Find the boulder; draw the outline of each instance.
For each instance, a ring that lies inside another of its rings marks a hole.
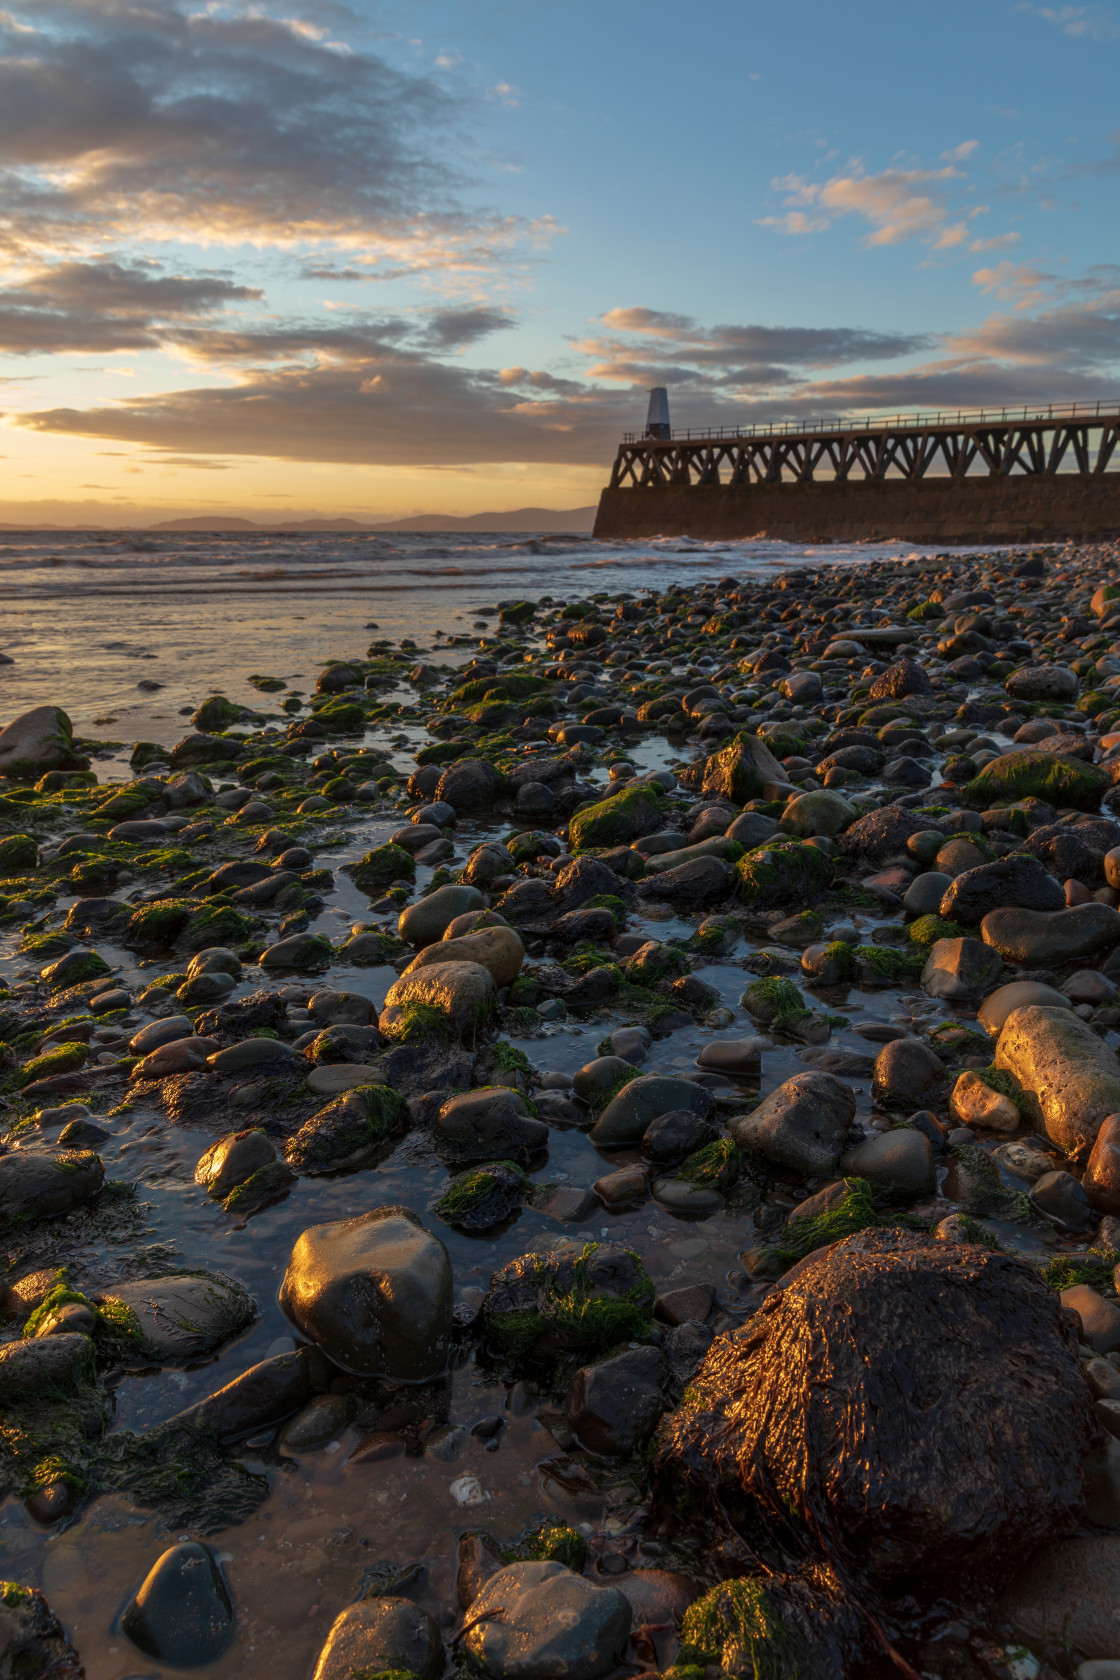
[[[57,707],[43,705],[20,715],[0,731],[0,774],[14,779],[33,780],[45,772],[56,769],[87,770],[90,760],[74,752],[72,724],[67,714]]]
[[[955,877],[941,899],[939,913],[943,918],[970,926],[977,926],[989,911],[1009,907],[1045,912],[1061,910],[1065,904],[1063,889],[1038,859],[1027,854],[1017,854],[969,869]]]
[[[762,739],[741,731],[731,744],[677,777],[685,786],[702,795],[725,799],[740,807],[752,799],[778,797],[794,791],[788,774]]]
[[[402,911],[398,920],[398,935],[418,950],[440,939],[455,918],[469,911],[484,908],[483,895],[477,887],[450,884],[439,888]]]
[[[491,1576],[472,1605],[463,1645],[472,1661],[494,1680],[603,1680],[618,1667],[628,1640],[632,1614],[629,1602],[616,1586],[598,1585],[555,1561],[513,1563]]]
[[[808,1256],[741,1329],[716,1339],[682,1404],[661,1426],[656,1474],[661,1499],[675,1510],[692,1508],[710,1549],[736,1516],[756,1509],[780,1528],[800,1530],[810,1555],[826,1545],[830,1557],[877,1586],[920,1580],[925,1591],[997,1580],[1018,1566],[1033,1547],[1077,1526],[1084,1505],[1082,1458],[1097,1438],[1091,1396],[1078,1364],[1076,1341],[1056,1296],[1026,1263],[1006,1253],[896,1232],[866,1231]],[[916,1342],[915,1325],[936,1325],[936,1335]]]
[[[959,1002],[970,1002],[997,982],[1002,971],[1001,954],[979,940],[966,937],[940,939],[934,942],[921,972],[920,983],[927,995]]]
[[[445,1655],[440,1629],[426,1611],[406,1598],[390,1596],[366,1598],[342,1611],[333,1623],[315,1669],[313,1680],[352,1680],[356,1676],[411,1676],[418,1680],[436,1680],[444,1673]]]
[[[653,1119],[674,1110],[687,1110],[706,1118],[715,1104],[710,1092],[695,1082],[669,1075],[647,1075],[631,1080],[604,1108],[590,1134],[591,1141],[602,1149],[639,1143]]]
[[[725,892],[731,879],[727,865],[717,857],[710,855],[699,855],[657,873],[647,875],[642,881],[641,890],[643,895],[685,905],[700,903],[719,896]]]
[[[502,779],[499,773],[487,759],[467,758],[453,762],[445,768],[435,789],[435,798],[452,806],[456,812],[492,808],[502,786]]]
[[[472,1042],[492,1012],[497,989],[491,972],[477,962],[444,960],[407,973],[389,989],[379,1021],[379,1030],[387,1039],[395,1039],[407,1032],[418,1005],[421,1011],[438,1011],[445,1023],[445,1030],[451,1037]]]
[[[1031,1005],[1014,1010],[1007,1018],[997,1041],[994,1062],[1013,1076],[1042,1120],[1047,1136],[1068,1154],[1094,1142],[1104,1118],[1120,1111],[1120,1066],[1114,1053],[1090,1027],[1069,1009]]]
[[[811,1072],[795,1075],[769,1094],[752,1113],[729,1120],[728,1129],[735,1142],[746,1151],[759,1153],[775,1165],[807,1176],[834,1172],[856,1108],[855,1097],[850,1085],[829,1073]]]
[[[34,1398],[49,1400],[64,1395],[75,1395],[93,1381],[95,1372],[95,1351],[93,1341],[86,1334],[66,1332],[35,1339],[10,1341],[0,1346],[0,1406],[8,1407],[13,1404]],[[51,1288],[57,1284],[57,1273],[52,1273]]]
[[[1120,1601],[1120,1536],[1113,1534],[1084,1534],[1052,1541],[1032,1556],[1023,1557],[1012,1585],[999,1600],[997,1614],[1012,1628],[1015,1637],[1035,1649],[1052,1644],[1079,1658],[1091,1659],[1077,1670],[1079,1680],[1112,1680],[1113,1664],[1106,1659],[1117,1659],[1118,1645],[1116,1608]]]
[[[983,1001],[977,1012],[980,1023],[991,1037],[998,1037],[1009,1015],[1017,1009],[1032,1005],[1073,1010],[1071,1000],[1055,989],[1040,982],[1018,981],[999,987]]]
[[[190,1360],[207,1355],[249,1325],[257,1313],[253,1298],[235,1281],[218,1273],[176,1274],[114,1285],[92,1297],[97,1305],[113,1307],[128,1324],[137,1362]]]
[[[506,1087],[483,1087],[452,1096],[441,1105],[433,1125],[433,1141],[442,1159],[456,1165],[466,1165],[477,1162],[507,1160],[527,1162],[548,1148],[549,1129],[544,1122],[529,1115],[525,1101],[517,1091]]]
[[[310,1117],[284,1145],[286,1164],[295,1172],[310,1175],[349,1170],[369,1164],[388,1141],[408,1128],[409,1108],[403,1096],[383,1083],[360,1083],[340,1093]],[[354,1070],[359,1079],[371,1070]]]
[[[847,828],[857,818],[856,808],[837,791],[825,789],[817,789],[798,794],[788,801],[779,820],[779,827],[783,832],[802,838],[818,835],[832,837]]]
[[[1055,967],[1102,950],[1120,941],[1120,913],[1108,905],[1094,901],[1050,912],[1013,908],[991,910],[983,918],[980,929],[983,941],[996,949],[1005,960],[1029,967]]]
[[[638,1347],[622,1351],[595,1364],[579,1368],[570,1381],[565,1402],[565,1419],[583,1447],[602,1456],[625,1456],[647,1444],[667,1406],[668,1362],[658,1347]]]
[[[499,1355],[513,1359],[553,1357],[575,1351],[594,1356],[650,1332],[654,1288],[637,1254],[614,1243],[562,1239],[546,1252],[535,1251],[509,1261],[494,1274],[481,1310],[486,1340]]]
[[[206,1665],[218,1659],[234,1635],[234,1609],[216,1554],[209,1546],[195,1540],[174,1546],[162,1554],[121,1616],[121,1629],[134,1646],[153,1659],[183,1668]]]
[[[519,973],[524,960],[524,946],[518,934],[510,927],[487,927],[458,938],[444,938],[422,949],[403,973],[409,975],[424,967],[439,963],[456,962],[471,963],[483,967],[491,974],[496,988],[500,989],[511,985]]]
[[[606,799],[576,813],[569,822],[569,843],[573,851],[581,851],[589,848],[625,845],[655,830],[661,821],[661,803],[654,790],[647,785],[626,786]]]
[[[444,1244],[424,1229],[418,1217],[407,1208],[386,1205],[359,1216],[310,1227],[297,1239],[281,1286],[279,1303],[298,1328],[344,1370],[363,1376],[385,1376],[401,1382],[431,1381],[445,1369],[450,1341],[452,1302],[451,1262]]]
[[[100,1191],[105,1177],[103,1164],[99,1156],[88,1149],[27,1149],[14,1151],[0,1158],[0,1229],[10,1229],[32,1220],[59,1217],[83,1205]]]
[[[924,668],[914,659],[904,657],[893,662],[875,678],[869,691],[871,701],[899,699],[912,695],[923,695],[932,693],[932,685]]]
[[[876,1190],[891,1196],[914,1199],[933,1194],[936,1183],[932,1145],[925,1133],[912,1128],[893,1128],[886,1133],[876,1133],[842,1156],[839,1168],[845,1176],[863,1178]]]

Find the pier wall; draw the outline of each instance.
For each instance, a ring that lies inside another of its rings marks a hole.
[[[713,541],[763,537],[804,543],[896,539],[912,542],[953,544],[1074,539],[1096,540],[1120,536],[1120,473],[1070,474],[964,478],[930,477],[917,480],[866,480],[733,484],[664,484],[602,490],[594,531],[595,537],[625,539],[684,536]]]

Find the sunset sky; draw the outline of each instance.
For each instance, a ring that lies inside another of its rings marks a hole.
[[[947,0],[937,7],[802,0],[689,6],[642,0],[0,0],[0,522],[113,523],[229,511],[268,521],[318,512],[364,518],[594,502],[621,431],[642,423],[648,385],[666,384],[677,424],[901,408],[1095,399],[1120,395],[1120,8]]]

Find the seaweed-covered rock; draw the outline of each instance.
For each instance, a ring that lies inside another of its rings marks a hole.
[[[84,1680],[85,1671],[80,1658],[41,1591],[12,1582],[0,1581],[0,1671],[14,1680]]]
[[[494,1274],[481,1311],[487,1340],[499,1355],[513,1359],[553,1357],[574,1351],[595,1354],[647,1334],[652,1324],[653,1285],[638,1255],[613,1243],[562,1241],[546,1252],[526,1254],[511,1261]]]
[[[399,880],[411,883],[415,878],[415,862],[411,853],[400,846],[386,843],[368,852],[360,859],[345,868],[360,889],[372,897],[379,897],[390,885]]]
[[[662,1424],[657,1471],[662,1496],[677,1503],[690,1493],[710,1522],[724,1527],[729,1516],[749,1539],[757,1523],[798,1528],[811,1552],[824,1543],[832,1560],[873,1583],[920,1580],[922,1588],[1005,1575],[1033,1546],[1077,1525],[1084,1504],[1081,1458],[1097,1438],[1090,1393],[1080,1373],[1076,1340],[1056,1296],[1022,1260],[978,1246],[956,1246],[898,1232],[864,1232],[804,1259],[742,1329],[716,1339],[682,1406]]]
[[[388,991],[379,1021],[379,1030],[385,1038],[393,1040],[409,1036],[414,1024],[418,1022],[449,1039],[472,1041],[493,1010],[497,990],[492,974],[478,963],[470,961],[438,961],[403,976]]]
[[[408,1104],[398,1092],[383,1084],[367,1084],[344,1092],[313,1114],[284,1145],[285,1159],[292,1170],[307,1175],[355,1169],[368,1164],[389,1139],[405,1130],[409,1120]]]
[[[634,840],[654,831],[661,823],[661,804],[654,790],[646,785],[626,787],[602,801],[576,813],[569,822],[569,844],[574,851],[582,851],[594,847],[609,847],[629,844]]]
[[[502,776],[488,760],[479,758],[464,758],[449,764],[443,772],[435,790],[435,799],[450,805],[457,811],[492,807],[502,788]]]
[[[273,1143],[261,1129],[255,1128],[227,1134],[204,1152],[195,1169],[195,1181],[205,1186],[213,1198],[222,1199],[256,1172],[274,1162],[276,1158]]]
[[[113,1285],[92,1298],[99,1307],[106,1308],[126,1326],[128,1339],[139,1362],[185,1360],[207,1355],[251,1322],[257,1311],[252,1297],[235,1281],[218,1273],[200,1272],[176,1274]]]
[[[1004,754],[985,765],[978,774],[966,784],[965,793],[970,803],[986,809],[1009,805],[1028,797],[1040,799],[1056,807],[1072,807],[1095,810],[1109,782],[1108,774],[1098,766],[1030,749],[1022,751]]]
[[[36,868],[38,860],[38,846],[34,838],[30,835],[18,833],[0,839],[0,876],[10,876]]]
[[[100,1157],[90,1150],[64,1149],[19,1150],[0,1157],[0,1228],[10,1228],[38,1219],[57,1217],[83,1205],[100,1191],[104,1182],[104,1168]]]
[[[509,1219],[519,1211],[531,1188],[531,1181],[512,1161],[497,1160],[478,1166],[456,1176],[435,1204],[433,1211],[444,1222],[465,1230],[486,1230]]]
[[[738,877],[740,898],[751,909],[767,909],[789,904],[803,906],[814,902],[823,896],[832,880],[833,865],[823,850],[791,836],[780,836],[768,841],[744,854],[734,867]]]
[[[799,1574],[732,1579],[720,1583],[686,1609],[681,1626],[680,1667],[672,1672],[690,1676],[717,1671],[728,1680],[832,1680],[845,1680],[859,1669],[871,1643],[867,1623],[833,1571],[826,1566],[809,1565]]]
[[[442,1242],[424,1229],[418,1217],[407,1208],[387,1205],[351,1219],[328,1222],[306,1229],[296,1242],[280,1289],[280,1305],[300,1330],[343,1369],[359,1375],[384,1376],[403,1382],[424,1382],[438,1376],[444,1368],[450,1343],[452,1304],[452,1276],[449,1256]]]

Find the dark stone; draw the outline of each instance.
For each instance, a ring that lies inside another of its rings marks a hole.
[[[648,1159],[659,1164],[674,1165],[707,1144],[716,1141],[719,1135],[718,1128],[710,1121],[689,1110],[672,1110],[651,1121],[642,1139],[642,1152]]]
[[[893,662],[874,681],[869,692],[870,700],[900,699],[910,695],[927,694],[932,693],[932,685],[923,667],[907,656]]]
[[[606,1456],[624,1456],[642,1446],[649,1439],[666,1407],[665,1386],[669,1371],[664,1355],[655,1347],[632,1348],[576,1371],[570,1382],[565,1403],[565,1417],[585,1449]]]
[[[1022,842],[1022,850],[1041,861],[1059,881],[1073,877],[1087,884],[1099,883],[1103,878],[1102,866],[1103,850],[1092,844],[1075,827],[1065,824],[1052,824],[1038,829]]]
[[[212,1662],[223,1653],[233,1634],[234,1614],[230,1597],[213,1549],[199,1542],[187,1542],[168,1549],[156,1562],[121,1618],[121,1628],[131,1642],[149,1657],[181,1667],[198,1667]]]
[[[875,1099],[885,1106],[907,1108],[927,1097],[941,1085],[945,1076],[944,1067],[936,1053],[921,1040],[907,1038],[886,1043],[875,1057],[872,1088]]]
[[[1050,1221],[1072,1231],[1086,1231],[1094,1221],[1094,1215],[1088,1196],[1081,1183],[1069,1172],[1059,1170],[1042,1174],[1035,1182],[1030,1192],[1030,1199],[1037,1211]]]
[[[1063,889],[1036,856],[1020,853],[997,861],[982,864],[957,876],[941,898],[939,913],[942,918],[970,926],[978,925],[989,911],[1001,907],[1014,907],[1043,911],[1061,910],[1065,902]]]

